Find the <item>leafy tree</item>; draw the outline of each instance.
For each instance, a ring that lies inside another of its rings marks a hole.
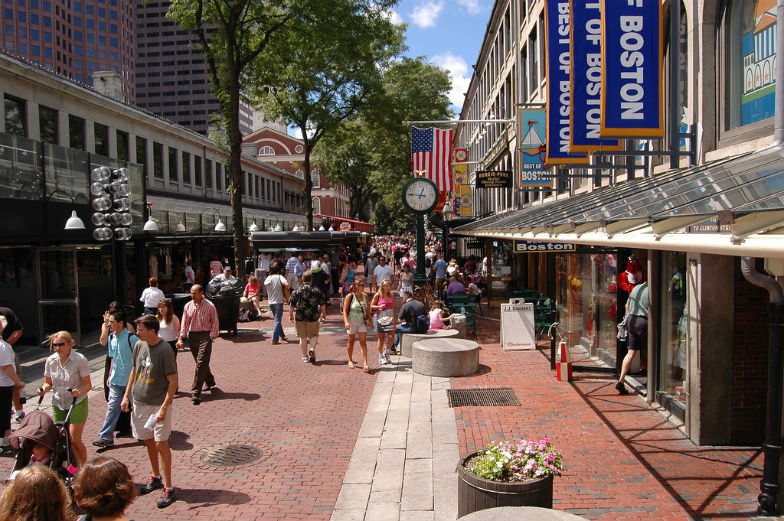
[[[310,11],[298,14],[293,24],[294,29],[286,32],[286,37],[276,39],[266,48],[255,72],[264,86],[255,93],[263,100],[262,107],[267,117],[283,119],[300,130],[304,144],[305,200],[308,227],[313,230],[311,155],[315,146],[326,135],[368,103],[372,96],[380,87],[381,80],[380,69],[402,50],[402,28],[391,23],[385,11],[396,2],[392,0],[311,0]],[[356,157],[348,171],[362,170],[362,158]],[[360,201],[364,197],[360,189],[356,196]]]
[[[423,57],[413,58],[406,57],[391,64],[382,71],[382,89],[376,92],[359,113],[324,138],[315,153],[319,164],[325,164],[330,181],[347,187],[356,196],[351,199],[351,213],[353,217],[367,216],[369,203],[375,206],[374,221],[380,232],[392,232],[409,228],[413,220],[403,209],[400,195],[403,184],[411,177],[410,146],[411,128],[404,121],[415,120],[443,120],[452,116],[447,95],[451,83],[446,71],[424,61]]]
[[[228,138],[229,154],[229,166],[231,183],[228,188],[231,198],[235,265],[239,275],[244,276],[244,263],[240,262],[242,257],[241,246],[244,240],[244,230],[242,212],[242,182],[241,155],[242,135],[239,124],[239,108],[249,75],[250,68],[262,53],[293,19],[293,13],[302,11],[303,3],[292,0],[172,0],[168,16],[181,26],[194,34],[206,60],[212,89],[220,105],[223,125]]]

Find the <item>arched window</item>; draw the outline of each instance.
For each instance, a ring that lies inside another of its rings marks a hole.
[[[316,197],[312,199],[313,214],[314,213],[321,213],[320,202],[320,198]]]
[[[776,3],[764,0],[745,1],[741,0],[729,0],[727,4],[722,25],[723,37],[723,80],[719,83],[724,85],[724,129],[728,130],[773,117],[775,109],[776,27]]]
[[[313,169],[311,175],[311,177],[313,188],[320,188],[320,177],[318,169]]]
[[[267,145],[262,147],[259,153],[259,155],[266,156],[275,155],[275,151],[272,147]]]

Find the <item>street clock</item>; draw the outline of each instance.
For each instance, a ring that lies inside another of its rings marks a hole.
[[[419,214],[424,214],[430,212],[437,206],[439,198],[439,193],[436,184],[430,179],[423,177],[417,177],[408,181],[403,188],[402,197],[404,205],[410,210]]]

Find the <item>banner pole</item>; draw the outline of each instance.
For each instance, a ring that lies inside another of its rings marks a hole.
[[[680,18],[681,0],[670,0],[670,7],[670,116],[670,169],[679,168],[680,130],[679,65],[680,41]]]

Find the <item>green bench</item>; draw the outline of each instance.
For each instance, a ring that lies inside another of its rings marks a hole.
[[[463,295],[455,295],[451,296],[446,296],[445,305],[449,310],[450,314],[459,313],[463,310],[465,311],[466,323],[466,327],[470,329],[474,337],[476,337],[476,328],[475,323],[477,308],[477,303],[471,296]]]

